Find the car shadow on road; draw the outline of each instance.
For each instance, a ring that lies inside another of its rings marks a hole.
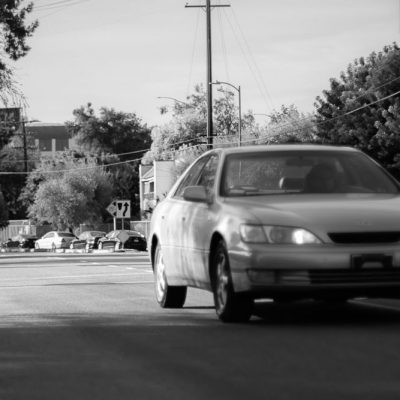
[[[271,302],[259,302],[255,304],[254,312],[252,322],[257,324],[278,325],[351,325],[390,324],[400,324],[400,303],[392,306],[378,301],[354,301],[344,302],[322,301],[311,301],[306,301],[279,303]]]

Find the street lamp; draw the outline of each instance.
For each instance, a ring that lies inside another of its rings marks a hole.
[[[241,145],[242,128],[241,115],[241,89],[240,85],[237,87],[227,82],[219,81],[215,81],[217,82],[212,82],[212,84],[224,84],[229,86],[235,89],[238,93],[239,119],[239,129],[238,147],[242,146]]]

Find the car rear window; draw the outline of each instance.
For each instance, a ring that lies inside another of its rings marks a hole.
[[[101,236],[101,237],[105,236],[105,232],[99,231],[90,231],[90,233],[88,233],[88,237],[89,235],[92,236]]]

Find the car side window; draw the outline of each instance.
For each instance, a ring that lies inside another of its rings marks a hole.
[[[175,192],[173,196],[175,198],[182,198],[184,190],[186,187],[196,185],[199,178],[199,176],[208,160],[209,160],[209,157],[203,157],[196,162],[187,173],[185,177],[179,185]]]
[[[214,185],[218,164],[218,156],[216,155],[212,155],[209,159],[208,161],[201,172],[200,179],[199,179],[197,184],[206,188],[207,195],[210,196],[214,193]]]

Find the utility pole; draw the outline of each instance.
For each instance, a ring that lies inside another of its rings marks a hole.
[[[206,0],[206,5],[190,5],[186,4],[184,8],[201,8],[205,9],[206,13],[207,43],[207,88],[207,142],[210,150],[213,146],[213,123],[212,90],[212,52],[211,29],[211,8],[220,7],[230,7],[230,5],[211,5],[210,0]]]
[[[28,160],[27,141],[27,135],[26,130],[25,121],[26,120],[22,119],[22,126],[23,144],[24,163],[24,169],[27,174],[28,172]]]

